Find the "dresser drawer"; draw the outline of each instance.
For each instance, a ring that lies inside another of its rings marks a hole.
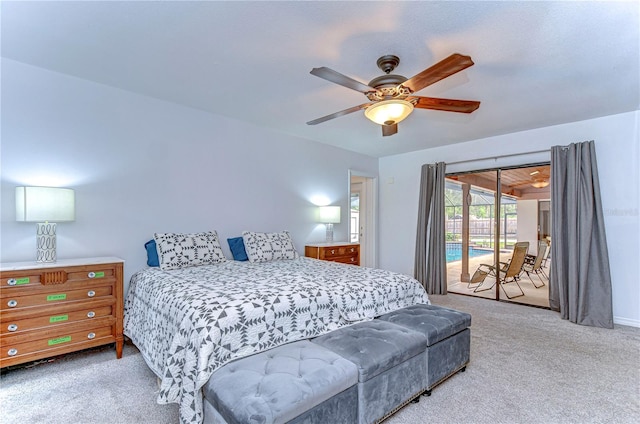
[[[359,265],[360,253],[359,244],[346,243],[345,244],[327,245],[309,245],[305,246],[305,256],[323,260],[343,263],[355,265]]]
[[[2,273],[0,280],[0,287],[5,288],[23,287],[29,285],[36,285],[40,286],[40,273],[36,270],[30,270],[25,272],[13,273],[14,275],[8,272]]]
[[[28,290],[30,289],[46,287],[55,287],[55,285],[70,283],[89,283],[97,281],[107,281],[112,282],[116,281],[116,271],[113,265],[95,265],[62,269],[57,268],[40,270],[32,270],[13,272],[4,272],[0,280],[0,287],[7,289],[14,289],[23,288]]]
[[[101,327],[79,330],[72,330],[68,332],[61,332],[53,334],[46,338],[28,339],[30,340],[15,343],[2,337],[0,357],[1,367],[23,362],[28,358],[27,360],[33,360],[55,355],[61,353],[73,351],[116,341],[111,325]]]
[[[329,247],[324,249],[324,257],[327,259],[331,259],[343,257],[357,257],[359,252],[358,246],[339,246],[335,247]]]
[[[69,333],[74,332],[85,331],[89,332],[98,328],[110,326],[115,323],[115,317],[110,315],[90,320],[75,321],[76,322],[37,328],[26,331],[19,331],[2,334],[2,346],[10,344],[15,344],[22,343],[27,341],[49,339],[61,337]]]
[[[67,274],[67,281],[74,283],[86,281],[87,282],[91,282],[107,280],[113,281],[115,278],[114,269],[110,267],[100,266],[89,266],[91,267],[86,267],[80,270],[73,270]]]
[[[96,320],[100,318],[114,315],[113,306],[100,306],[93,308],[86,308],[69,312],[68,308],[60,311],[50,311],[53,313],[40,316],[33,317],[33,312],[28,318],[16,319],[10,316],[3,317],[0,329],[0,334],[4,335],[23,332],[41,328],[56,326],[82,321]],[[111,303],[115,305],[115,297]]]
[[[337,257],[330,259],[326,259],[335,262],[350,264],[357,264],[358,262],[358,258],[359,257],[351,255],[353,256],[345,256]]]
[[[43,292],[44,291],[35,292],[32,294],[20,295],[24,292],[13,292],[19,295],[14,295],[8,289],[3,293],[2,300],[0,304],[0,310],[8,310],[27,307],[50,305],[57,303],[68,302],[90,299],[97,299],[106,296],[112,296],[114,293],[113,286],[109,285],[105,286],[76,290],[64,290],[62,286],[57,288],[60,290]]]

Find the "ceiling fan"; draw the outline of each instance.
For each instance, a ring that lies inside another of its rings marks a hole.
[[[550,176],[548,172],[548,167],[545,167],[540,170],[538,168],[530,173],[531,179],[531,186],[535,188],[544,188],[550,185]]]
[[[385,74],[370,81],[367,85],[326,67],[312,68],[311,74],[365,94],[370,101],[308,122],[307,125],[315,125],[363,109],[366,117],[382,126],[382,136],[390,136],[398,132],[398,123],[404,119],[416,108],[465,113],[471,113],[479,107],[480,101],[459,100],[416,96],[412,94],[475,64],[470,57],[455,53],[445,59],[426,69],[409,79],[403,76],[390,74],[401,61],[396,55],[386,55],[378,58],[377,65]]]
[[[531,186],[538,189],[546,187],[550,185],[550,170],[548,165],[536,168],[532,171],[528,173],[529,177],[528,179],[524,178],[522,180],[515,183],[509,184],[512,187]],[[529,170],[527,169],[523,169],[523,173]]]

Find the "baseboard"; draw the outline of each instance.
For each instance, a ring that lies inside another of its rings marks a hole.
[[[626,326],[639,327],[640,329],[640,320],[634,320],[622,317],[614,317],[614,324],[624,325]]]

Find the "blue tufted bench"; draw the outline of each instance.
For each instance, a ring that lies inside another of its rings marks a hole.
[[[426,379],[426,356],[427,338],[421,333],[380,319],[356,324],[338,329],[312,340],[316,344],[332,350],[357,365],[358,371],[358,423],[363,424],[377,422],[392,414],[425,390],[424,383]]]
[[[231,362],[214,372],[203,388],[204,400],[204,422],[220,424],[319,423],[355,423],[357,419],[357,394],[358,370],[354,364],[328,349],[305,340],[284,345]]]
[[[379,320],[393,323],[423,334],[427,338],[426,359],[427,368],[426,395],[430,395],[433,388],[437,385],[457,372],[464,371],[469,361],[470,353],[470,336],[471,314],[433,305],[413,305],[384,315],[378,318]]]

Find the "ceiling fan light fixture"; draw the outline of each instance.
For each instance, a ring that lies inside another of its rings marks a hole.
[[[548,186],[549,186],[550,182],[548,180],[544,179],[536,179],[531,185],[535,188],[544,188]]]
[[[390,100],[386,100],[378,102],[371,106],[365,109],[365,116],[372,121],[381,125],[391,125],[399,123],[403,120],[412,112],[414,108],[413,104],[407,101],[398,99],[394,99]]]

